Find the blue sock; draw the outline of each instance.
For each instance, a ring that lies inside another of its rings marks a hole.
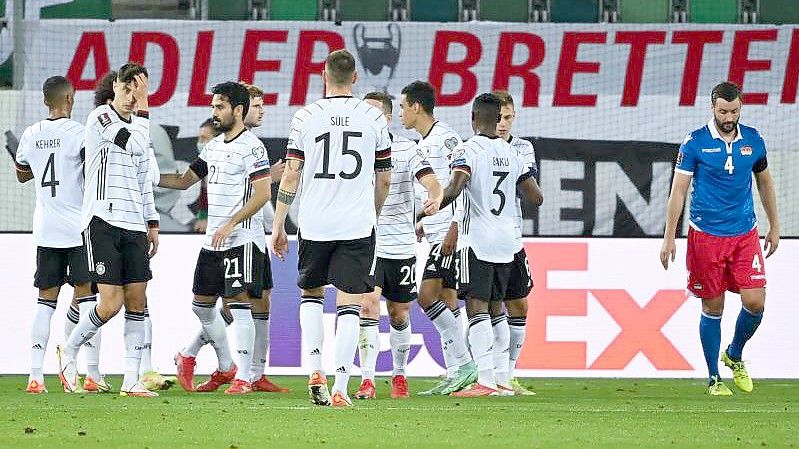
[[[702,313],[700,320],[699,332],[705,359],[708,368],[710,379],[714,376],[719,376],[718,364],[721,339],[721,316],[713,316]]]
[[[742,307],[737,319],[733,340],[728,347],[726,352],[730,358],[736,361],[740,361],[742,356],[742,352],[745,344],[753,335],[759,326],[761,322],[763,314],[754,314],[744,307]]]

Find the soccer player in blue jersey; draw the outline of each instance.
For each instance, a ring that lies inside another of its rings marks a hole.
[[[713,120],[688,134],[679,150],[668,208],[660,260],[666,270],[675,257],[675,232],[688,189],[693,178],[687,247],[688,289],[693,295],[702,299],[702,312],[700,320],[700,338],[710,377],[708,394],[727,397],[733,392],[723,384],[718,369],[721,335],[720,327],[725,291],[740,293],[742,304],[732,341],[720,358],[732,371],[736,387],[745,392],[753,391],[753,383],[741,358],[744,345],[753,336],[761,321],[764,309],[766,280],[763,256],[759,243],[752,189],[753,173],[770,226],[763,249],[768,257],[776,251],[779,243],[779,225],[774,184],[769,172],[764,140],[756,129],[738,123],[742,104],[741,88],[730,82],[723,82],[714,87],[711,93]]]

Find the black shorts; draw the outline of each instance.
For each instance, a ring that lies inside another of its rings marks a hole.
[[[504,263],[495,263],[483,261],[478,259],[471,248],[464,248],[458,253],[460,261],[460,278],[459,295],[467,299],[473,298],[488,301],[501,301],[505,299],[511,268],[514,262]]]
[[[152,279],[149,256],[149,242],[146,232],[126,230],[112,225],[97,217],[93,217],[88,227],[83,233],[84,243],[86,249],[90,279],[98,284],[123,285],[134,283],[146,282]]]
[[[37,247],[37,267],[34,279],[34,287],[41,289],[46,289],[54,287],[59,287],[67,283],[71,285],[82,284],[89,282],[88,263],[84,246],[68,248],[59,248]]]
[[[270,290],[274,287],[271,267],[271,260],[268,251],[264,255],[264,262],[262,284],[262,290]]]
[[[312,289],[331,284],[341,291],[352,294],[359,294],[372,292],[374,288],[374,280],[371,274],[374,262],[375,236],[374,231],[370,236],[359,239],[339,241],[314,241],[302,239],[301,234],[298,233],[299,248],[298,275],[297,285],[302,289]]]
[[[515,254],[511,267],[510,276],[508,282],[507,290],[505,296],[506,300],[526,299],[533,287],[533,283],[529,263],[524,248]]]
[[[254,243],[247,243],[224,251],[214,251],[203,248],[199,254],[194,275],[193,290],[194,295],[232,298],[246,291],[253,298],[262,298],[265,256]]]
[[[388,300],[400,303],[407,303],[416,300],[418,291],[416,283],[416,257],[405,259],[396,259],[382,258],[378,257],[375,266],[375,285],[383,290],[381,295]]]
[[[453,289],[458,289],[458,277],[456,273],[458,267],[457,252],[447,256],[441,255],[441,243],[436,243],[430,246],[430,250],[423,274],[422,280],[433,279],[441,279],[444,288]]]

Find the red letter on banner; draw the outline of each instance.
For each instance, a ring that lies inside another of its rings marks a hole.
[[[482,52],[482,46],[479,39],[472,33],[456,31],[437,31],[433,47],[428,80],[436,89],[436,106],[460,106],[469,103],[475,96],[477,92],[477,77],[469,69],[479,62]],[[446,74],[450,74],[460,78],[461,82],[460,88],[457,92],[450,94],[443,94],[443,82]],[[453,62],[448,60],[449,47],[453,42],[465,46],[466,54],[462,60]]]
[[[624,369],[639,352],[644,354],[657,370],[689,370],[693,368],[662,332],[662,328],[687,299],[683,290],[661,290],[644,307],[640,307],[632,297],[624,290],[590,290],[594,296],[620,326],[622,330],[610,344],[591,365],[589,369]]]
[[[797,86],[799,79],[799,29],[794,29],[792,35],[791,43],[786,65],[781,102],[792,104],[796,102],[797,90]]]
[[[616,44],[631,44],[625,79],[625,83],[621,102],[621,106],[636,106],[639,99],[646,55],[648,45],[653,44],[663,44],[665,41],[666,31],[621,31],[616,34]]]
[[[158,90],[149,95],[149,106],[154,107],[161,106],[170,100],[175,92],[180,64],[178,46],[176,40],[171,35],[158,32],[133,32],[130,49],[129,61],[137,62],[144,65],[147,45],[151,43],[160,47],[162,51],[163,57],[162,76],[160,81]]]
[[[545,44],[542,38],[536,34],[526,33],[502,32],[500,36],[492,89],[497,90],[507,90],[511,76],[522,78],[524,86],[522,106],[539,106],[540,78],[532,71],[541,65],[545,56]],[[518,65],[513,65],[513,53],[517,44],[523,45],[527,48],[528,56],[526,61]]]
[[[750,43],[760,41],[776,41],[778,32],[778,29],[765,29],[763,30],[739,30],[735,32],[735,36],[732,53],[728,78],[740,86],[743,92],[744,78],[747,71],[768,71],[771,67],[771,60],[749,60],[748,56]],[[768,98],[768,93],[748,93],[744,92],[743,99],[746,104],[767,104]]]
[[[205,91],[207,82],[212,50],[214,33],[213,31],[200,31],[197,35],[196,47],[188,100],[188,106],[210,106],[213,96]]]
[[[325,64],[324,60],[316,62],[312,61],[315,46],[318,41],[326,44],[330,52],[344,48],[345,44],[343,38],[338,33],[318,30],[301,30],[299,36],[296,61],[291,95],[289,105],[305,105],[310,77],[313,75],[320,76]]]
[[[697,92],[703,54],[705,44],[712,43],[718,44],[722,42],[723,38],[723,31],[675,31],[673,34],[672,43],[681,44],[687,44],[687,49],[679,106],[693,106],[695,103]]]
[[[586,342],[581,342],[547,341],[547,318],[551,316],[587,316],[587,290],[548,289],[548,272],[553,271],[583,271],[587,269],[588,257],[588,245],[584,243],[528,243],[524,246],[528,254],[534,254],[536,262],[533,266],[534,288],[529,299],[528,324],[525,345],[526,350],[521,354],[518,367],[525,369],[586,369]]]
[[[597,62],[582,62],[576,60],[579,45],[583,43],[590,44],[602,44],[606,42],[607,32],[564,32],[563,37],[560,58],[554,92],[553,106],[595,106],[597,98],[596,94],[586,94],[580,95],[571,93],[573,78],[576,73],[598,73],[601,65]]]
[[[76,90],[93,90],[100,78],[110,71],[110,65],[107,47],[104,34],[103,32],[84,32],[81,37],[66,75]],[[95,73],[94,78],[84,79],[82,76],[88,62],[90,52],[94,58],[94,67]]]
[[[288,31],[284,30],[247,30],[245,36],[242,52],[239,79],[248,83],[253,83],[255,72],[265,71],[280,72],[281,60],[258,59],[258,54],[261,42],[280,42],[284,43],[287,41]],[[265,105],[273,105],[277,104],[277,93],[265,93],[263,99]]]

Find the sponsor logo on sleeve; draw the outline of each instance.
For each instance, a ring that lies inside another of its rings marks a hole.
[[[111,119],[109,114],[107,113],[102,113],[97,117],[99,122],[103,127],[108,127],[111,123]]]

